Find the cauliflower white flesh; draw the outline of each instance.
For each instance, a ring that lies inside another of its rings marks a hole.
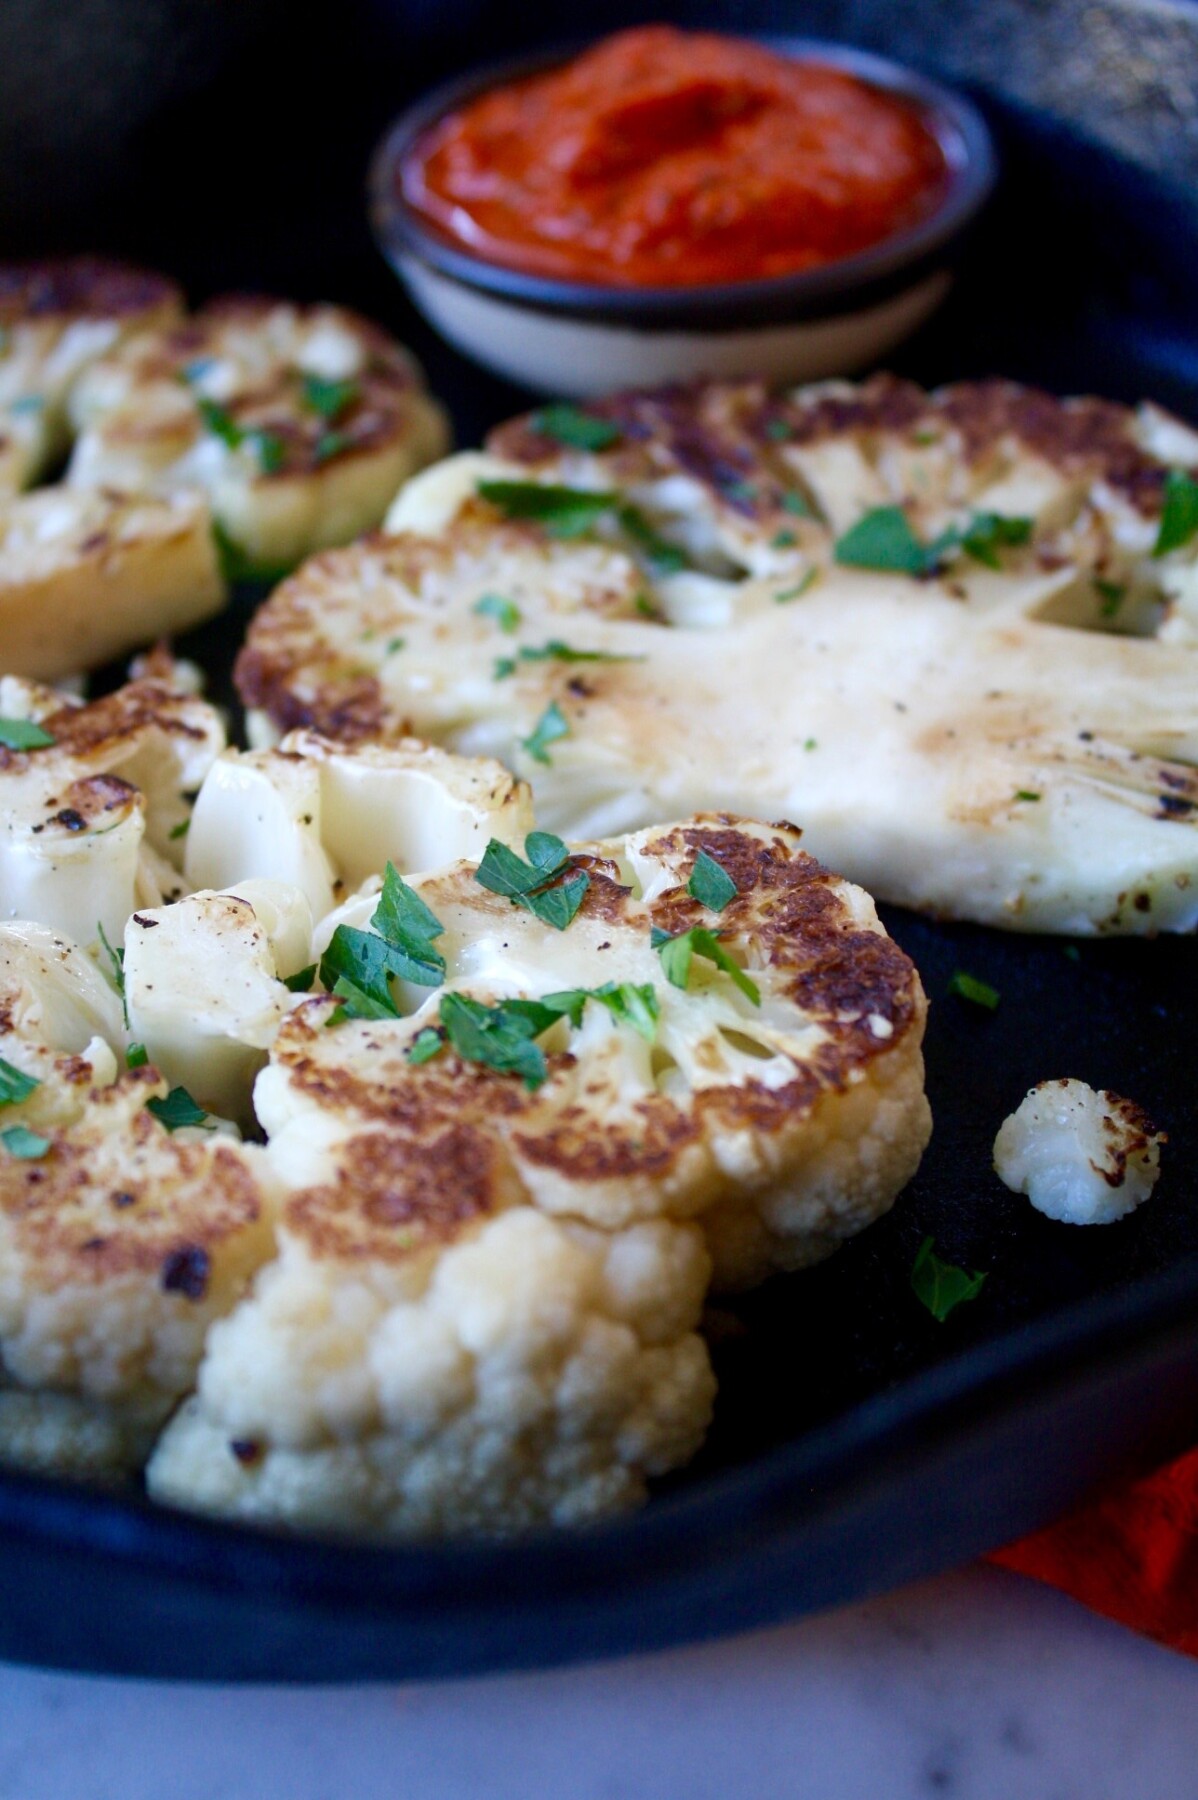
[[[479,859],[491,837],[515,846],[534,827],[529,789],[492,760],[459,758],[413,739],[393,744],[343,746],[310,731],[294,731],[275,750],[241,753],[230,749],[213,764],[197,797],[187,838],[185,869],[190,885],[229,888],[251,876],[283,881],[303,890],[317,921],[389,861],[404,871],[430,869],[469,855]]]
[[[0,1111],[0,1129],[19,1124],[38,1132],[49,1126],[69,1124],[81,1117],[90,1090],[116,1080],[118,1052],[126,1045],[120,1001],[89,958],[74,942],[44,926],[24,921],[0,925],[0,1058],[39,1085],[23,1100],[11,1102]]]
[[[354,1020],[326,1029],[327,1001],[308,1002],[288,1017],[256,1086],[255,1103],[276,1167],[302,1172],[316,1144],[345,1118],[406,1129],[467,1119],[501,1138],[528,1199],[543,1211],[615,1230],[648,1218],[701,1219],[721,1287],[742,1287],[821,1257],[888,1208],[917,1165],[930,1131],[920,1052],[926,1001],[912,964],[882,930],[870,897],[828,873],[802,852],[794,829],[707,817],[573,850],[590,883],[577,917],[561,932],[480,885],[468,864],[411,883],[445,929],[436,944],[446,961],[446,988],[492,1003],[614,983],[649,988],[657,1024],[644,1036],[602,1002],[586,1003],[577,1022],[564,1016],[544,1039],[548,1080],[531,1092],[509,1073],[461,1060],[450,1048],[417,1065],[407,1058],[415,1036],[437,1018],[441,995],[400,983],[401,1004],[418,1010],[407,1020]],[[709,961],[694,957],[685,991],[667,981],[650,930],[716,929],[761,992],[759,1007]],[[686,889],[700,850],[719,861],[740,890],[721,913],[711,915]],[[376,900],[370,893],[325,921],[315,940],[321,948],[339,923],[367,928]]]
[[[253,1082],[280,1025],[296,1001],[282,979],[295,974],[308,963],[312,927],[311,912],[303,892],[282,883],[250,881],[234,893],[198,892],[168,907],[135,911],[124,929],[124,982],[130,1032],[172,1085],[184,1086],[201,1107],[250,1128],[254,1117],[250,1100]]]
[[[176,285],[160,275],[94,256],[0,265],[0,494],[14,493],[43,476],[68,449],[70,432],[65,403],[72,386],[86,368],[134,331],[168,323],[182,312],[182,297]]]
[[[1080,1080],[1066,1078],[1038,1083],[1001,1126],[994,1143],[994,1168],[1007,1187],[1027,1195],[1033,1206],[1053,1220],[1080,1225],[1110,1223],[1130,1213],[1150,1196],[1159,1175],[1160,1146],[1165,1140],[1138,1105],[1106,1090],[1096,1091]]]
[[[71,485],[118,487],[161,493],[197,488],[207,495],[222,530],[249,565],[264,569],[287,567],[318,546],[341,543],[379,522],[400,481],[445,451],[449,437],[445,413],[427,393],[416,361],[379,328],[345,309],[328,305],[301,306],[265,298],[233,297],[212,302],[187,321],[141,334],[93,366],[71,392],[71,415],[79,434],[66,477]]]
[[[191,628],[220,609],[226,597],[206,502],[195,494],[176,494],[163,499],[98,490],[84,491],[55,486],[0,503],[0,643],[7,672],[48,681],[104,663],[156,637]]]
[[[119,944],[128,916],[139,906],[154,907],[185,888],[177,865],[190,808],[186,795],[197,789],[225,741],[220,715],[205,702],[152,679],[137,681],[87,704],[36,684],[0,677],[0,719],[37,724],[52,742],[22,751],[0,747],[0,918],[36,920],[88,946],[97,941],[101,927],[112,944]]]
[[[86,1094],[77,1119],[64,1126],[42,1125],[45,1149],[0,1149],[0,1370],[20,1393],[0,1395],[0,1460],[78,1472],[110,1458],[114,1473],[141,1460],[154,1429],[192,1386],[209,1325],[237,1302],[255,1268],[272,1252],[272,1233],[259,1152],[206,1130],[168,1131],[146,1104],[168,1091],[155,1069],[144,1066]]]
[[[575,1523],[643,1501],[646,1479],[684,1463],[702,1443],[716,1386],[697,1325],[710,1264],[695,1227],[654,1221],[612,1234],[545,1217],[524,1203],[500,1142],[474,1124],[451,1124],[414,1136],[347,1125],[340,1137],[312,1155],[282,1208],[280,1257],[258,1279],[252,1297],[211,1333],[197,1393],[164,1433],[146,1473],[151,1494],[162,1501],[243,1518],[417,1539],[455,1531],[507,1533],[542,1522]]]
[[[279,589],[253,622],[237,678],[259,734],[303,722],[351,742],[412,729],[462,752],[495,754],[531,779],[540,823],[567,836],[599,836],[706,806],[801,820],[814,854],[888,900],[1015,929],[1101,934],[1193,929],[1198,922],[1198,641],[1178,596],[1195,581],[1198,535],[1155,557],[1167,467],[1198,467],[1198,435],[1159,414],[1088,401],[1064,402],[1005,384],[971,384],[933,394],[881,377],[772,397],[758,384],[715,383],[599,403],[619,438],[602,454],[562,449],[520,421],[496,434],[494,455],[460,457],[411,481],[388,516],[388,535],[315,559]],[[527,495],[562,483],[591,493],[592,506],[532,517]],[[949,532],[955,534],[931,573],[896,567]],[[846,535],[868,522],[871,547],[855,553]],[[892,561],[888,569],[847,566],[852,554]]]

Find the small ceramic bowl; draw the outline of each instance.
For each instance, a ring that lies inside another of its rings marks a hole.
[[[558,66],[577,51],[558,51],[479,70],[434,91],[398,117],[376,151],[370,174],[371,219],[380,248],[428,319],[457,348],[493,371],[534,390],[575,397],[706,374],[800,381],[853,372],[885,355],[931,314],[950,286],[953,252],[992,189],[997,168],[990,134],[978,111],[963,97],[903,65],[846,46],[805,39],[765,36],[757,39],[780,54],[824,63],[919,104],[944,153],[949,175],[942,201],[925,220],[859,253],[813,270],[744,283],[662,288],[609,286],[530,275],[474,256],[442,236],[404,202],[400,172],[413,145],[437,120],[490,87]]]

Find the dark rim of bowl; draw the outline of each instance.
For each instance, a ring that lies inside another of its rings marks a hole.
[[[586,46],[575,44],[490,65],[438,87],[404,111],[384,135],[372,159],[368,183],[372,226],[383,253],[402,275],[404,262],[413,258],[463,286],[531,310],[611,323],[724,326],[832,317],[878,302],[908,287],[946,261],[943,253],[978,213],[993,189],[998,167],[990,132],[978,109],[963,96],[909,67],[844,44],[773,34],[741,33],[790,57],[820,61],[919,104],[944,153],[950,174],[945,197],[929,217],[857,254],[813,270],[754,281],[696,287],[620,287],[535,276],[485,259],[455,246],[406,205],[398,179],[402,163],[420,136],[445,114],[490,87],[560,65]]]

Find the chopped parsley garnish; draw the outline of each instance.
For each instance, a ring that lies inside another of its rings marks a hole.
[[[324,986],[342,1002],[326,1022],[332,1026],[346,1018],[400,1017],[391,992],[391,979],[402,979],[423,987],[439,986],[445,974],[445,961],[433,942],[445,929],[418,895],[402,881],[391,862],[387,863],[382,891],[371,919],[372,931],[341,925],[336,929],[320,963],[320,978]]]
[[[1016,790],[1014,797],[1015,801],[1020,802],[1039,802],[1042,798],[1041,793],[1033,790]]]
[[[41,1084],[38,1079],[27,1075],[0,1056],[0,1108],[25,1101]]]
[[[964,971],[956,970],[948,982],[948,992],[972,1004],[993,1012],[998,1007],[1000,998],[999,992],[992,985]]]
[[[355,379],[328,379],[309,372],[303,372],[301,377],[304,404],[323,419],[334,421],[360,399],[360,386]]]
[[[37,1160],[45,1156],[51,1147],[51,1140],[40,1135],[20,1124],[0,1131],[0,1137],[6,1149],[12,1156],[24,1160]]]
[[[147,1103],[147,1109],[154,1114],[168,1131],[172,1132],[187,1127],[215,1128],[206,1124],[209,1116],[197,1103],[184,1086],[172,1087],[165,1098],[153,1097]]]
[[[541,715],[529,737],[521,740],[522,746],[531,757],[539,763],[549,766],[552,760],[548,753],[549,745],[571,734],[571,727],[556,702],[552,702]]]
[[[812,506],[803,494],[796,490],[788,490],[781,497],[780,503],[783,510],[797,517],[811,518],[815,516]]]
[[[148,1053],[145,1045],[141,1043],[133,1043],[128,1046],[125,1055],[126,1068],[131,1071],[137,1068],[145,1066],[148,1062]]]
[[[284,986],[290,991],[296,993],[305,993],[311,991],[317,972],[317,964],[311,964],[283,979]]]
[[[493,660],[492,675],[494,680],[499,681],[509,678],[515,674],[518,666],[516,657],[500,657]]]
[[[525,841],[526,862],[508,846],[495,839],[489,842],[475,877],[479,884],[521,906],[555,929],[564,930],[573,920],[590,884],[585,870],[571,870],[570,854],[564,842],[549,832],[530,832]]]
[[[651,983],[639,984],[609,982],[595,988],[566,990],[545,995],[539,1003],[560,1016],[567,1016],[576,1029],[580,1026],[586,1001],[594,1001],[604,1006],[618,1022],[627,1023],[649,1042],[653,1041],[660,1009],[655,989]]]
[[[1032,520],[987,512],[975,513],[964,527],[950,526],[926,546],[918,537],[900,506],[884,506],[870,510],[834,544],[834,558],[841,565],[895,571],[917,576],[934,574],[959,549],[990,568],[1000,568],[998,553],[1000,547],[1027,543],[1032,531]]]
[[[429,1060],[438,1053],[444,1042],[443,1034],[434,1027],[425,1027],[418,1032],[410,1044],[406,1053],[406,1058],[410,1063],[418,1065]]]
[[[453,1049],[465,1060],[477,1062],[504,1072],[520,1074],[530,1092],[543,1084],[548,1074],[545,1057],[533,1040],[560,1016],[534,1002],[507,1001],[491,1007],[458,992],[444,995],[440,1005],[440,1022]]]
[[[224,578],[231,584],[250,582],[257,584],[275,584],[291,571],[289,565],[268,566],[254,563],[241,546],[225,531],[219,520],[213,519],[211,528]]]
[[[806,571],[797,584],[789,588],[775,593],[774,598],[776,603],[782,604],[801,597],[813,586],[819,575],[819,569],[813,566]]]
[[[696,858],[687,886],[688,893],[702,905],[713,911],[722,911],[739,891],[736,884],[721,864],[706,851],[701,849]]]
[[[944,1261],[934,1254],[934,1237],[928,1236],[923,1241],[911,1270],[911,1286],[916,1296],[938,1321],[943,1322],[957,1306],[976,1297],[986,1278],[985,1272],[970,1273]]]
[[[1168,471],[1164,485],[1163,506],[1157,538],[1152,551],[1152,556],[1158,558],[1186,544],[1198,531],[1198,481],[1179,468]]]
[[[606,513],[619,507],[619,496],[609,491],[582,489],[563,485],[503,480],[478,482],[478,494],[510,518],[535,520],[544,524],[551,535],[564,538],[576,537],[587,531]]]
[[[511,634],[517,630],[522,620],[520,609],[509,599],[494,593],[486,593],[476,602],[472,610],[477,614],[494,618],[502,631]]]
[[[767,420],[764,428],[766,437],[772,441],[777,442],[788,441],[794,434],[794,427],[785,419],[775,416]]]
[[[249,442],[255,449],[263,473],[273,473],[281,467],[286,457],[286,444],[280,436],[265,429],[242,427],[225,407],[205,396],[201,395],[196,398],[195,404],[206,429],[233,450]]]
[[[895,505],[871,509],[834,544],[834,558],[840,565],[883,570],[894,570],[914,575],[926,572],[928,552],[914,532],[903,510]]]
[[[622,501],[618,493],[551,484],[502,480],[479,482],[478,494],[510,518],[533,520],[543,524],[549,535],[563,539],[577,538],[592,530],[604,515],[613,513],[623,530],[644,556],[652,572],[661,575],[675,573],[689,565],[684,550],[660,536],[647,518],[635,507]]]
[[[172,842],[183,838],[187,835],[190,825],[190,818],[186,818],[171,828],[168,837]]]
[[[125,1027],[129,1027],[129,1019],[124,970],[124,949],[115,949],[110,943],[101,922],[97,922],[97,932],[100,943],[109,961],[112,981],[121,1000]]]
[[[406,640],[403,636],[396,636],[388,640],[385,646],[385,655],[390,656],[396,654],[404,649]]]
[[[782,529],[775,533],[771,541],[771,548],[786,548],[794,546],[798,542],[796,532],[788,529]]]
[[[804,741],[803,750],[807,752],[814,751],[817,747],[818,740],[813,737],[809,737]]]
[[[555,403],[542,408],[533,414],[530,421],[533,430],[540,435],[567,446],[595,451],[601,451],[614,445],[623,435],[621,429],[611,421],[600,418],[568,403]]]
[[[12,750],[23,751],[53,746],[57,739],[32,720],[0,718],[0,745]]]
[[[747,480],[738,480],[726,485],[722,490],[725,497],[732,500],[747,504],[755,502],[758,497],[758,487],[754,482]]]
[[[1106,619],[1114,618],[1119,610],[1126,595],[1126,587],[1122,584],[1112,582],[1095,577],[1092,583],[1101,600],[1100,616]]]
[[[322,464],[352,447],[356,441],[352,433],[341,430],[331,430],[322,433],[315,443],[313,452],[316,463]]]
[[[697,927],[673,937],[657,927],[653,927],[651,937],[652,947],[658,951],[667,980],[673,985],[684,990],[688,987],[693,957],[697,956],[711,962],[730,977],[739,990],[755,1005],[761,1005],[760,991],[757,986],[722,946],[716,934],[704,928]]]
[[[552,660],[568,663],[620,663],[644,660],[643,656],[577,649],[561,640],[553,639],[539,647],[525,646],[520,648],[514,657],[496,658],[493,668],[494,679],[501,680],[513,675],[519,662],[533,663]]]

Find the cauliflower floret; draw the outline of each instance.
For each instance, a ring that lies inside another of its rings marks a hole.
[[[23,921],[0,925],[0,1055],[9,1066],[37,1084],[25,1099],[8,1103],[0,1114],[1,1127],[21,1124],[32,1130],[71,1123],[81,1116],[88,1093],[93,1087],[110,1085],[117,1077],[117,1052],[126,1044],[120,1001],[87,955],[72,941],[42,925]]]
[[[185,1087],[204,1109],[252,1126],[251,1088],[280,1025],[297,999],[283,983],[307,964],[312,918],[304,893],[279,882],[242,883],[237,892],[199,892],[165,908],[135,911],[125,928],[124,979],[130,1032],[171,1083]]]
[[[154,680],[137,681],[86,704],[29,682],[6,676],[0,680],[0,719],[38,726],[47,740],[25,749],[0,748],[0,917],[37,920],[89,947],[102,930],[113,944],[119,942],[128,917],[138,905],[155,906],[183,891],[184,883],[176,865],[189,811],[186,795],[197,788],[225,742],[220,716],[211,705]]]
[[[317,921],[389,860],[402,870],[428,870],[466,856],[479,857],[492,836],[515,845],[533,828],[529,789],[494,761],[460,758],[412,739],[383,744],[340,745],[311,731],[290,732],[275,749],[243,753],[228,749],[211,767],[197,798],[187,839],[185,869],[190,885],[229,888],[253,876],[292,883],[304,891]]]
[[[1138,1105],[1111,1092],[1094,1090],[1081,1080],[1067,1078],[1042,1082],[1030,1090],[1014,1113],[1003,1122],[994,1142],[994,1169],[1008,1188],[1026,1194],[1034,1207],[1051,1219],[1074,1224],[1110,1223],[1130,1213],[1150,1196],[1158,1177],[1160,1146],[1165,1140]]]
[[[193,1384],[208,1326],[234,1305],[273,1244],[266,1166],[259,1151],[205,1129],[169,1131],[149,1107],[167,1096],[166,1082],[148,1065],[88,1094],[77,1118],[64,1127],[43,1125],[43,1143],[7,1145],[0,1155],[0,1369],[17,1393],[0,1396],[0,1459],[72,1472],[111,1458],[114,1473],[138,1462],[156,1428]]]
[[[215,300],[182,324],[142,333],[93,365],[72,390],[70,415],[79,433],[66,478],[73,485],[129,488],[162,494],[188,489],[204,491],[228,540],[255,571],[277,571],[322,545],[342,543],[378,523],[401,480],[446,450],[449,434],[444,411],[428,394],[416,361],[378,327],[343,308],[241,296]]]
[[[161,1438],[146,1477],[156,1499],[237,1517],[417,1539],[458,1530],[504,1534],[542,1522],[575,1522],[623,1509],[644,1500],[646,1480],[689,1459],[706,1434],[715,1386],[705,1347],[696,1330],[710,1264],[696,1229],[656,1220],[613,1234],[547,1218],[524,1203],[501,1144],[471,1124],[449,1125],[416,1139],[396,1131],[347,1128],[321,1146],[315,1140],[280,1216],[281,1257],[261,1274],[252,1296],[211,1333],[196,1397]]]
[[[350,1020],[328,1030],[328,1000],[309,1002],[289,1016],[255,1089],[255,1103],[277,1163],[292,1158],[301,1170],[316,1134],[347,1112],[365,1122],[469,1119],[502,1138],[528,1199],[544,1212],[618,1230],[645,1218],[700,1219],[723,1287],[746,1287],[772,1271],[811,1263],[884,1211],[914,1172],[931,1129],[920,1053],[926,1001],[911,963],[883,931],[870,898],[804,856],[793,828],[706,817],[572,850],[569,874],[585,871],[589,885],[576,918],[560,931],[481,885],[469,864],[412,883],[443,929],[435,942],[447,965],[441,995],[401,982],[396,990],[407,1019]],[[424,1062],[410,1060],[416,1037],[439,1022],[446,993],[489,1007],[571,991],[577,999],[542,1035],[545,1079],[532,1089],[502,1069],[462,1058],[451,1044]],[[757,986],[759,1005],[699,951],[682,987],[671,982],[650,936],[654,928],[672,937],[710,929]],[[721,912],[712,913],[687,891],[701,852],[720,864],[738,890]],[[368,893],[325,921],[316,938],[322,947],[339,924],[368,929],[376,898]],[[586,992],[620,989],[609,1006]]]

